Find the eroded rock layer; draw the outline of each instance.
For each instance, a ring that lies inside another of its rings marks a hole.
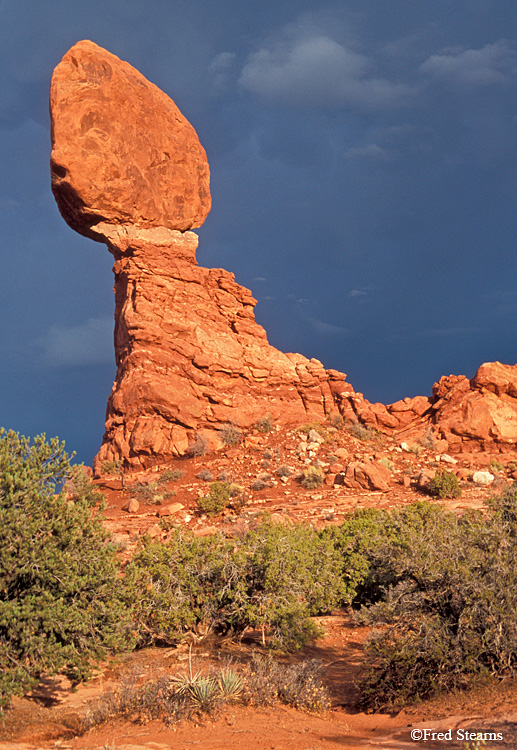
[[[225,270],[200,268],[195,259],[198,237],[189,229],[201,225],[210,209],[209,172],[205,153],[195,132],[171,99],[132,67],[90,41],[83,41],[73,46],[53,72],[50,104],[52,127],[52,188],[63,217],[75,231],[107,244],[115,259],[115,347],[117,375],[108,403],[104,441],[96,460],[97,468],[106,460],[120,461],[127,467],[144,467],[186,453],[199,436],[215,447],[221,444],[220,429],[229,424],[246,429],[267,415],[284,424],[324,419],[333,412],[381,431],[419,440],[431,433],[445,451],[511,449],[517,439],[517,368],[495,363],[483,365],[472,380],[450,375],[435,384],[432,397],[407,398],[392,405],[371,404],[347,382],[345,375],[297,354],[284,354],[269,345],[264,329],[256,323],[253,310],[256,303],[250,291],[236,283],[233,275]],[[360,483],[367,474],[376,487],[385,481],[382,476],[373,476],[367,464],[357,462],[346,469],[351,481]]]

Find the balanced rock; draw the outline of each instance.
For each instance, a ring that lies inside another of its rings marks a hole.
[[[119,236],[113,233],[109,248],[116,258],[114,267],[116,304],[115,346],[118,369],[115,383],[108,404],[104,443],[98,461],[121,459],[128,465],[146,465],[154,459],[186,453],[198,434],[206,434],[206,429],[216,431],[231,422],[241,428],[248,428],[266,414],[284,422],[324,419],[333,406],[331,386],[341,381],[329,378],[321,363],[295,354],[284,354],[269,345],[264,329],[256,323],[253,311],[256,302],[249,291],[236,283],[233,274],[220,269],[208,269],[198,266],[195,259],[197,236],[191,232],[183,233],[162,229],[160,235],[154,230],[141,230]]]
[[[80,41],[69,50],[54,71],[51,84],[50,105],[52,121],[52,143],[51,164],[52,188],[62,215],[72,229],[103,242],[104,234],[99,224],[161,227],[183,231],[202,224],[210,209],[209,170],[205,152],[193,128],[169,97],[130,65],[90,41]]]
[[[247,428],[266,414],[285,423],[309,419],[320,420],[336,408],[336,398],[351,410],[349,398],[354,392],[341,373],[325,370],[319,361],[294,354],[284,354],[269,345],[264,329],[256,323],[253,311],[256,301],[226,270],[200,268],[195,259],[198,237],[187,229],[201,224],[210,208],[207,159],[194,131],[170,98],[127,64],[91,42],[85,40],[73,46],[53,72],[50,105],[52,128],[52,188],[63,217],[76,231],[106,243],[115,260],[115,346],[117,376],[108,402],[104,440],[95,464],[98,468],[104,460],[122,460],[127,467],[144,467],[169,456],[186,454],[198,435],[214,434],[228,422]]]
[[[186,454],[200,440],[207,445],[221,445],[220,429],[229,424],[246,429],[268,414],[282,424],[319,421],[336,412],[354,423],[358,421],[387,434],[399,434],[402,440],[425,434],[431,427],[442,440],[442,451],[481,450],[491,443],[506,448],[517,442],[517,369],[495,363],[482,366],[473,380],[451,376],[434,385],[433,398],[418,396],[387,405],[369,402],[348,383],[345,374],[324,368],[320,361],[278,351],[269,344],[264,329],[254,321],[255,298],[226,270],[201,268],[195,259],[198,237],[189,230],[202,224],[210,209],[209,170],[206,155],[192,126],[169,97],[128,64],[90,41],[80,41],[67,52],[52,76],[50,103],[52,135],[51,171],[53,192],[63,217],[76,232],[106,243],[115,260],[115,349],[117,372],[107,408],[105,436],[94,466],[98,469],[104,460],[121,461],[126,468],[145,468],[171,456]],[[350,464],[345,476],[348,486],[387,490],[390,472],[379,464]]]

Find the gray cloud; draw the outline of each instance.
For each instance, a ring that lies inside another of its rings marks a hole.
[[[305,324],[318,334],[325,336],[339,336],[350,335],[351,331],[345,327],[330,323],[311,313],[305,308],[309,304],[309,300],[305,298],[301,298],[296,301],[295,311],[299,318],[303,320]]]
[[[500,40],[492,44],[488,44],[480,49],[456,49],[433,55],[426,60],[419,68],[422,72],[450,83],[475,87],[480,86],[489,86],[505,84],[517,75],[517,53],[506,40]]]
[[[222,91],[228,83],[230,74],[236,59],[236,54],[232,52],[221,52],[214,57],[208,66],[208,71],[213,75],[213,87],[215,91]]]
[[[91,318],[79,325],[75,326],[54,325],[40,338],[34,342],[36,346],[42,353],[42,363],[47,367],[55,368],[80,366],[109,363],[114,362],[113,343],[113,318],[101,317],[103,318]]]
[[[236,58],[236,54],[232,52],[221,52],[214,57],[210,63],[208,68],[210,72],[214,73],[218,73],[226,71],[232,66]]]
[[[373,60],[336,41],[326,34],[317,32],[310,35],[304,27],[299,34],[292,35],[269,42],[258,51],[250,54],[242,70],[239,82],[241,88],[264,99],[297,107],[328,107],[332,108],[351,107],[366,110],[397,106],[405,103],[413,92],[407,85],[376,77],[372,74]]]

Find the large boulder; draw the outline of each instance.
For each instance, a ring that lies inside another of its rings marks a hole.
[[[52,124],[52,143],[51,164],[52,188],[61,213],[71,227],[82,234],[103,241],[103,233],[96,229],[100,223],[144,227],[162,227],[184,231],[202,224],[210,210],[209,169],[206,155],[194,129],[169,97],[129,64],[89,40],[77,42],[67,53],[54,71],[51,84],[50,105]]]

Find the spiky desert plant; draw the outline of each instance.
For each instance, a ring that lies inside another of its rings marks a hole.
[[[238,700],[243,691],[243,677],[230,668],[223,668],[219,674],[217,680],[220,692],[225,699],[230,700]]]

